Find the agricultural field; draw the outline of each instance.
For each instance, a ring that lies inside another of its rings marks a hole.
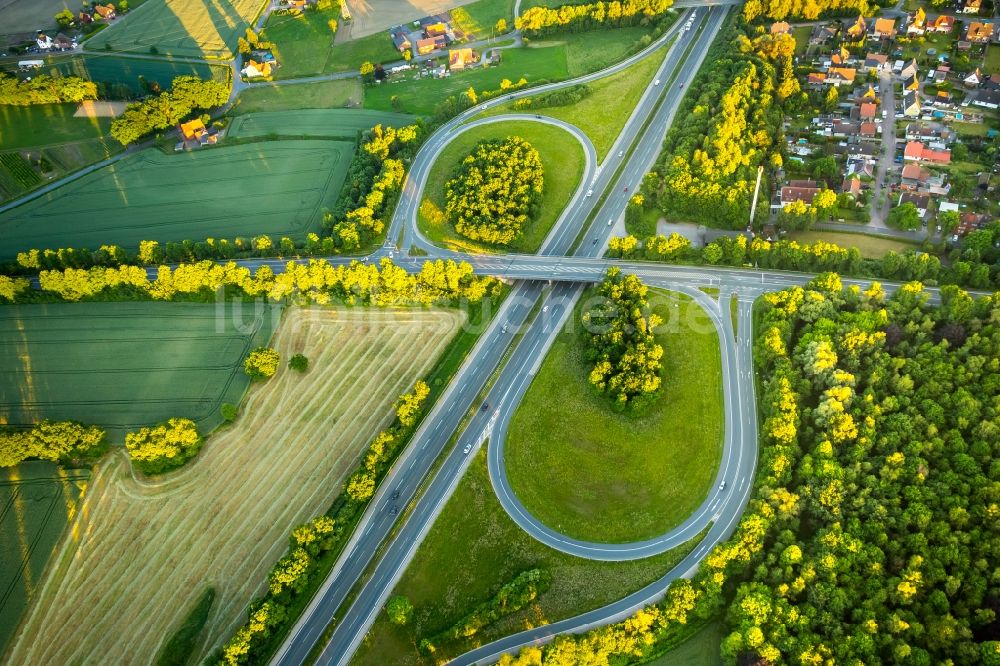
[[[110,26],[87,41],[88,50],[106,50],[204,58],[226,59],[232,56],[237,40],[256,19],[267,2],[263,0],[166,0],[156,3],[150,3],[117,20]]]
[[[324,109],[360,107],[363,94],[360,79],[349,79],[318,82],[305,85],[254,85],[241,91],[231,112],[236,115],[250,113],[292,110],[309,108]]]
[[[845,248],[856,247],[864,258],[881,259],[888,251],[903,252],[918,249],[919,244],[897,239],[856,233],[842,233],[825,231],[812,230],[808,231],[791,231],[786,238],[801,243],[813,243],[821,241],[835,244]]]
[[[418,220],[419,228],[431,241],[454,250],[470,252],[492,252],[505,251],[535,253],[579,185],[584,169],[584,151],[574,136],[559,128],[529,121],[495,123],[474,128],[461,134],[442,151],[428,175]],[[457,234],[451,224],[444,220],[445,184],[461,161],[482,140],[503,139],[509,136],[518,136],[529,142],[540,154],[544,172],[544,190],[538,217],[527,224],[521,237],[508,247],[490,246],[471,241]]]
[[[270,566],[284,553],[290,528],[327,510],[341,490],[341,481],[373,436],[392,419],[392,402],[428,370],[463,321],[459,311],[312,308],[288,311],[272,344],[284,358],[303,352],[311,362],[304,376],[281,365],[275,377],[252,388],[239,417],[230,427],[209,439],[199,457],[180,471],[150,483],[132,477],[124,452],[119,449],[97,469],[71,533],[41,583],[38,596],[7,653],[11,664],[105,663],[151,664],[161,645],[210,581],[218,593],[196,661],[222,642],[244,618],[245,605],[263,589]],[[80,631],[80,617],[86,618],[86,631]]]
[[[630,562],[603,562],[577,558],[548,548],[528,535],[510,519],[497,500],[486,467],[485,448],[479,452],[415,554],[392,594],[407,596],[415,608],[413,621],[403,628],[390,623],[382,611],[351,662],[352,666],[431,666],[467,650],[533,626],[554,622],[605,605],[659,579],[698,545],[700,536],[662,555]],[[520,573],[533,568],[547,568],[552,574],[552,586],[529,607],[483,628],[476,636],[461,644],[446,643],[433,660],[419,655],[419,640],[447,628],[478,604],[494,595],[499,587]]]
[[[498,20],[502,18],[506,20],[509,30],[513,30],[515,0],[480,0],[472,3],[458,3],[463,6],[452,9],[451,14],[452,21],[467,37],[470,41],[481,40],[489,38]]]
[[[103,137],[108,133],[112,119],[107,117],[90,118],[73,116],[79,105],[70,103],[23,106],[0,105],[0,150],[9,150],[79,141]]]
[[[708,624],[680,645],[656,659],[646,663],[647,666],[723,666],[723,661],[721,655],[721,643],[724,638],[722,625],[718,622],[713,622]]]
[[[724,426],[719,339],[705,311],[687,295],[650,289],[650,306],[665,320],[655,337],[664,350],[663,386],[658,398],[638,412],[615,412],[608,398],[597,394],[587,379],[592,366],[586,359],[581,305],[558,337],[512,419],[505,451],[508,475],[512,489],[535,517],[554,529],[575,538],[610,543],[635,541],[661,535],[684,520],[705,499],[720,462]]]
[[[574,125],[586,133],[593,143],[601,161],[607,155],[641,96],[649,85],[664,58],[664,50],[658,50],[622,71],[589,84],[592,91],[590,95],[576,104],[538,109],[535,113],[560,119]],[[476,117],[513,112],[512,104],[506,104],[485,112]]]
[[[508,7],[503,15],[512,20],[514,0],[479,0],[475,2],[471,0],[410,0],[406,3],[395,0],[345,0],[352,16],[351,35],[356,39],[383,32],[388,28],[429,15],[442,13],[461,5],[469,6],[477,16],[490,16],[501,7]],[[454,19],[455,13],[453,9],[452,14]],[[490,24],[495,23],[495,18]]]
[[[40,581],[53,551],[60,541],[67,524],[72,521],[78,509],[79,501],[88,483],[89,470],[73,469],[64,470],[49,462],[30,461],[13,468],[0,469],[0,653],[4,650],[8,641],[16,630],[24,611],[37,594]]]
[[[151,86],[155,84],[166,90],[176,76],[193,75],[203,79],[212,79],[220,81],[228,81],[231,75],[227,67],[200,62],[186,62],[159,58],[153,59],[123,58],[110,53],[91,53],[66,57],[61,55],[47,58],[47,65],[41,71],[51,75],[74,75],[109,86],[109,93],[125,93],[119,87],[124,86],[128,88],[128,98],[147,94],[141,83],[142,78]],[[148,9],[144,9],[136,15],[141,16],[147,11],[151,11],[157,6],[153,3]],[[99,35],[107,34],[110,28]]]
[[[320,227],[323,208],[332,204],[338,195],[354,151],[354,143],[320,140],[287,140],[250,143],[168,155],[150,148],[80,178],[0,216],[0,233],[5,237],[0,259],[12,258],[17,252],[33,248],[86,247],[94,249],[108,242],[135,249],[141,240],[173,241],[202,240],[207,237],[248,237],[260,234],[300,238]]]
[[[3,23],[0,27],[0,36],[34,32],[39,29],[44,29],[55,25],[54,14],[68,8],[72,11],[77,10],[77,4],[68,0],[6,0],[0,4],[0,10],[3,14]]]
[[[413,116],[360,109],[304,109],[290,112],[265,112],[238,116],[233,119],[229,127],[228,135],[235,138],[251,138],[273,136],[302,136],[336,138],[351,140],[356,139],[358,132],[367,130],[377,124],[398,127],[410,124],[415,120]]]
[[[275,328],[280,311],[275,305],[256,312],[249,306],[246,313],[229,313],[210,304],[146,302],[110,303],[82,303],[3,306],[0,315],[0,422],[25,426],[47,418],[55,420],[77,420],[107,427],[112,440],[123,441],[123,430],[156,423],[177,415],[195,420],[201,432],[208,432],[221,423],[220,407],[223,402],[239,403],[249,383],[242,370],[242,358],[251,348],[266,343]]]

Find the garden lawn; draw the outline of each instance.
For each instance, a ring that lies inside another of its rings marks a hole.
[[[78,105],[73,103],[23,106],[0,105],[0,151],[79,141],[101,137],[107,134],[112,118],[101,117],[95,118],[73,117]]]
[[[209,439],[198,457],[181,470],[154,482],[137,481],[129,475],[125,453],[119,449],[100,465],[72,531],[79,538],[64,541],[65,550],[49,572],[9,654],[12,664],[115,663],[149,664],[210,581],[219,593],[193,664],[222,643],[245,616],[246,604],[264,589],[269,569],[286,550],[290,528],[328,510],[368,442],[393,419],[393,402],[427,372],[465,318],[458,310],[295,308],[286,313],[272,345],[283,358],[276,375],[252,388],[239,417],[231,426]],[[293,353],[303,353],[310,361],[304,375],[285,367]],[[87,617],[87,631],[80,632],[79,617]]]
[[[992,44],[988,46],[984,64],[984,71],[989,74],[1000,74],[1000,45]]]
[[[489,479],[484,450],[479,452],[414,556],[392,594],[407,596],[415,607],[414,620],[404,628],[390,624],[382,611],[351,662],[355,666],[434,664],[472,648],[531,627],[556,621],[608,604],[659,579],[697,545],[699,538],[661,555],[638,561],[614,563],[580,559],[551,549],[530,537],[510,519],[498,502]],[[419,639],[446,629],[520,573],[533,568],[547,568],[553,577],[551,588],[527,608],[483,628],[475,637],[460,644],[445,644],[432,660],[418,654]]]
[[[576,104],[538,109],[535,113],[561,119],[578,127],[590,137],[601,160],[607,155],[641,96],[652,80],[664,57],[662,48],[622,71],[588,84],[592,90],[590,95]],[[508,113],[512,111],[512,105],[507,104],[485,112],[481,116]]]
[[[332,205],[338,195],[353,154],[354,143],[319,140],[263,141],[166,155],[154,148],[132,155],[0,215],[0,234],[5,238],[0,258],[12,258],[17,252],[33,248],[97,248],[103,244],[114,243],[135,250],[141,240],[174,241],[267,234],[275,237],[305,238],[306,233],[320,229],[324,207]]]
[[[414,72],[406,72],[391,76],[385,84],[367,87],[365,91],[365,107],[423,115],[431,115],[438,104],[448,97],[461,95],[472,86],[477,93],[499,90],[501,81],[507,79],[516,84],[523,76],[531,86],[542,80],[550,81],[561,80],[568,77],[565,48],[562,44],[545,48],[529,48],[504,50],[502,63],[496,67],[478,68],[443,78],[416,78]],[[393,96],[398,100],[394,107],[392,100]]]
[[[581,324],[582,305],[593,292],[585,292],[568,327],[557,338],[511,422],[505,453],[510,485],[527,509],[548,526],[575,538],[617,544],[660,536],[689,516],[707,495],[721,456],[724,419],[722,401],[720,350],[716,331],[704,311],[686,295],[650,289],[650,304],[665,321],[655,339],[665,348],[662,392],[639,413],[613,411],[610,399],[597,394],[587,379],[593,365],[585,359],[585,342]]]
[[[69,57],[57,56],[47,59],[47,66],[41,71],[55,75],[73,75],[97,82],[112,85],[123,85],[129,88],[132,96],[146,95],[140,83],[140,76],[150,85],[156,84],[162,89],[168,89],[176,76],[193,75],[203,79],[212,79],[220,81],[229,81],[231,75],[228,67],[199,62],[188,62],[158,58],[152,59],[125,58],[109,53],[91,53]],[[156,7],[155,3],[135,15],[140,16]],[[113,34],[115,30],[109,29],[99,34]]]
[[[0,652],[4,651],[30,601],[37,595],[39,583],[53,550],[59,542],[67,524],[75,515],[90,474],[86,469],[61,469],[51,462],[29,461],[12,468],[0,469]]]
[[[247,138],[273,136],[301,136],[339,138],[355,141],[359,131],[367,130],[376,125],[399,127],[408,125],[415,120],[413,116],[361,109],[304,109],[295,111],[277,112],[264,112],[237,116],[231,122],[228,131],[228,136],[239,138]]]
[[[793,231],[788,233],[787,239],[797,241],[801,243],[813,243],[820,241],[832,243],[845,248],[856,247],[864,258],[881,259],[888,251],[903,252],[918,249],[919,244],[896,239],[863,234],[843,233],[813,230],[814,231]]]
[[[809,40],[811,35],[812,27],[810,26],[800,26],[792,29],[792,35],[796,43],[795,50],[795,55],[801,55],[805,53],[808,48]]]
[[[535,253],[566,206],[581,181],[585,160],[582,147],[572,135],[560,128],[527,121],[495,123],[474,128],[461,134],[443,150],[429,173],[425,186],[418,222],[421,231],[430,241],[457,251],[478,252],[511,252]],[[453,225],[443,219],[445,202],[445,183],[451,178],[460,162],[483,140],[503,139],[509,136],[519,136],[533,145],[539,153],[543,165],[544,189],[538,217],[527,224],[522,235],[509,246],[492,246],[471,241],[456,233]]]
[[[135,52],[193,57],[227,59],[234,52],[238,38],[251,26],[266,4],[268,0],[163,0],[162,2],[150,3],[116,20],[110,26],[87,41],[87,49]]]
[[[84,303],[6,306],[0,309],[0,381],[0,422],[27,426],[43,419],[83,421],[107,427],[113,439],[123,441],[123,430],[153,424],[174,416],[191,418],[203,433],[222,422],[219,412],[222,402],[238,403],[250,382],[242,370],[242,359],[251,348],[267,343],[281,311],[271,305],[258,314],[248,307],[246,313],[229,313],[209,304],[146,302],[110,303]]]
[[[231,112],[236,115],[249,113],[292,110],[297,109],[328,109],[360,106],[362,97],[362,89],[360,81],[356,79],[326,81],[307,84],[278,86],[263,84],[245,88],[241,91]]]

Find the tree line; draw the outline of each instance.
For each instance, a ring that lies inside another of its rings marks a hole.
[[[544,187],[543,167],[537,150],[528,142],[516,135],[502,139],[480,141],[469,155],[462,160],[451,179],[445,185],[445,215],[458,233],[467,238],[496,245],[508,245],[520,237],[527,222],[537,215]]]
[[[590,383],[601,393],[609,396],[620,408],[641,397],[656,393],[660,389],[663,349],[656,341],[652,331],[662,322],[658,316],[650,312],[647,299],[648,287],[635,275],[623,274],[619,268],[611,267],[597,289],[598,301],[583,314],[583,322],[588,333],[586,353],[588,360],[594,364],[589,376]]]
[[[673,0],[613,0],[609,2],[600,2],[581,4],[567,4],[552,8],[537,6],[525,10],[515,20],[515,27],[528,37],[533,38],[553,33],[570,31],[577,32],[609,27],[614,28],[645,24],[664,15],[673,4]]]
[[[13,467],[28,459],[38,459],[70,464],[75,460],[99,458],[107,448],[106,433],[102,428],[92,425],[86,425],[73,421],[56,421],[44,420],[27,429],[21,429],[10,427],[0,427],[0,467]]]
[[[309,598],[333,564],[340,545],[349,537],[353,526],[404,445],[408,442],[418,423],[423,403],[431,391],[426,383],[418,381],[411,392],[402,395],[396,403],[396,418],[391,426],[373,439],[358,469],[345,481],[343,490],[327,513],[291,530],[287,553],[275,564],[268,576],[268,585],[265,594],[250,603],[247,613],[247,621],[204,663],[227,666],[266,663],[284,632],[296,619],[289,615],[289,609],[298,599]]]
[[[732,538],[712,549],[693,578],[672,582],[662,602],[642,609],[628,619],[575,636],[561,636],[544,648],[529,647],[500,661],[504,666],[637,662],[681,640],[709,618],[722,616],[728,633],[722,647],[725,663],[997,663],[1000,590],[992,563],[1000,561],[1000,464],[1000,420],[996,360],[1000,355],[1000,295],[974,300],[955,286],[942,288],[942,306],[933,308],[921,283],[907,283],[890,298],[876,282],[868,290],[844,289],[838,276],[827,272],[805,286],[765,295],[754,356],[758,376],[762,378],[760,460],[752,498]]]
[[[425,261],[419,273],[411,274],[384,257],[377,266],[354,261],[347,265],[333,265],[324,260],[310,260],[306,265],[290,261],[282,273],[275,275],[270,266],[262,266],[253,272],[232,262],[222,264],[206,261],[169,267],[160,265],[155,278],[150,279],[145,269],[136,266],[104,267],[42,271],[39,275],[39,289],[32,289],[28,279],[0,277],[0,296],[5,302],[18,303],[94,300],[213,300],[220,290],[226,295],[240,297],[264,297],[276,301],[298,297],[307,302],[326,304],[335,300],[352,305],[394,305],[448,303],[463,299],[476,303],[493,293],[498,283],[494,278],[474,275],[472,266],[466,262],[457,263],[452,260]]]
[[[194,76],[180,76],[173,79],[170,90],[152,95],[141,101],[129,104],[123,114],[112,121],[110,133],[113,138],[123,145],[128,145],[157,130],[161,130],[177,124],[196,110],[206,110],[225,104],[230,95],[230,84],[212,80],[202,80]]]
[[[572,105],[581,101],[590,95],[593,91],[590,85],[584,84],[578,84],[533,97],[518,99],[514,104],[515,110],[530,109],[537,109]]]
[[[0,105],[14,105],[18,106],[75,102],[97,99],[97,84],[75,76],[56,77],[41,74],[26,80],[19,80],[13,76],[0,72]]]
[[[888,5],[892,3],[869,2],[868,0],[747,0],[743,8],[743,17],[749,23],[761,18],[774,21],[781,21],[787,19],[797,19],[811,21],[816,19],[823,15],[835,15],[839,16],[864,14],[869,16],[878,8],[879,4]]]

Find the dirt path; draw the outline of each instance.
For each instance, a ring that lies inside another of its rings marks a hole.
[[[211,438],[196,461],[165,479],[150,483],[134,479],[122,450],[100,464],[79,514],[45,576],[40,593],[13,642],[8,663],[27,664],[88,663],[151,664],[164,638],[169,635],[206,586],[214,585],[219,593],[211,614],[204,653],[221,643],[241,621],[247,602],[263,589],[270,566],[283,554],[289,529],[326,509],[340,490],[342,481],[372,437],[390,420],[392,401],[428,370],[462,320],[456,311],[295,309],[287,313],[273,343],[285,360],[298,351],[310,358],[310,370],[302,376],[283,366],[272,380],[253,388],[235,425]]]

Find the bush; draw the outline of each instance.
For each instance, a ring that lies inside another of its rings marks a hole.
[[[412,618],[414,607],[407,597],[399,595],[391,597],[386,604],[386,612],[390,622],[399,626],[403,626],[409,623]]]
[[[236,417],[238,413],[238,409],[237,406],[230,403],[222,403],[220,410],[222,418],[227,422],[232,422]]]
[[[288,361],[288,367],[299,372],[304,373],[308,368],[309,362],[306,356],[300,353],[295,355]]]
[[[277,351],[271,348],[260,347],[251,351],[244,362],[244,367],[246,374],[255,380],[269,378],[274,375],[277,370],[280,357]]]
[[[197,645],[197,640],[207,622],[208,616],[216,595],[215,588],[209,587],[203,593],[177,630],[170,637],[164,645],[157,659],[157,666],[184,666],[189,660]]]
[[[178,468],[197,455],[203,443],[194,422],[185,418],[171,418],[167,422],[128,433],[125,440],[126,447],[133,464],[143,473],[149,475],[159,474]]]

